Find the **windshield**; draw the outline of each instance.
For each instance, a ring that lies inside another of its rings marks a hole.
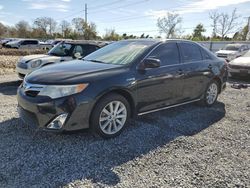
[[[225,50],[238,51],[240,47],[241,46],[230,45],[228,45],[224,47],[223,50]]]
[[[246,51],[248,52],[244,54],[243,57],[250,57],[250,50],[248,51]]]
[[[61,43],[57,45],[51,49],[48,53],[49,55],[62,56],[70,56],[71,47],[72,49],[73,45],[71,44],[65,43]]]
[[[96,51],[85,57],[84,60],[88,60],[103,63],[121,65],[125,65],[130,64],[133,60],[141,55],[146,49],[156,43],[154,42],[156,41],[120,41],[111,44]]]

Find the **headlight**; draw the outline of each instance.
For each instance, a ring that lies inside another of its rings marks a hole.
[[[42,60],[35,60],[31,62],[31,68],[35,68],[41,65],[42,64]]]
[[[228,54],[228,58],[229,60],[233,60],[236,56],[235,54]]]
[[[53,99],[59,98],[71,95],[82,92],[83,90],[87,88],[88,84],[80,84],[76,85],[50,85],[46,86],[40,91],[38,95],[41,96],[47,96]]]

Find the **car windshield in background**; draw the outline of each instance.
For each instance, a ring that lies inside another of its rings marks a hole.
[[[228,45],[224,48],[222,49],[225,50],[238,51],[239,50],[239,46],[229,45]]]
[[[121,42],[116,42],[98,50],[89,55],[84,58],[84,60],[87,60],[95,62],[120,65],[125,65],[130,64],[133,60],[141,55],[146,49],[156,43],[155,42],[155,41],[119,41]]]
[[[48,53],[49,55],[62,56],[69,56],[70,51],[72,47],[72,44],[66,43],[61,43],[57,45],[51,49]]]
[[[242,56],[244,57],[250,57],[250,50],[248,51],[247,52],[247,53]]]

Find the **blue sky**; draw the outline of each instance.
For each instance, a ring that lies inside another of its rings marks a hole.
[[[179,14],[183,19],[182,26],[184,34],[191,33],[194,27],[199,23],[205,24],[207,30],[206,35],[211,35],[211,21],[208,16],[210,11],[217,10],[220,12],[226,12],[230,13],[235,8],[237,8],[238,14],[242,16],[239,20],[239,27],[240,27],[247,23],[246,17],[250,16],[250,0],[175,0],[177,1],[169,0],[92,0],[0,0],[0,22],[9,25],[13,25],[21,20],[26,20],[32,23],[36,17],[46,16],[54,18],[58,23],[63,20],[71,21],[75,17],[84,17],[84,4],[88,3],[88,21],[96,23],[98,31],[100,35],[104,34],[106,29],[114,29],[120,34],[125,33],[137,35],[144,33],[154,37],[160,34],[157,30],[156,21],[158,17],[163,17],[169,11],[174,11]]]

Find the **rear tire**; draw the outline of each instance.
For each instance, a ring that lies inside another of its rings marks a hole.
[[[217,81],[214,80],[209,83],[207,88],[204,94],[204,96],[202,100],[201,99],[201,104],[204,106],[210,107],[211,106],[215,104],[213,103],[216,103],[218,97],[219,91],[219,85]]]
[[[93,109],[90,121],[90,125],[93,132],[104,138],[112,138],[118,136],[122,131],[126,125],[130,116],[131,110],[130,111],[130,106],[128,102],[123,96],[116,94],[109,94],[103,98],[99,101],[98,102],[94,109]]]

